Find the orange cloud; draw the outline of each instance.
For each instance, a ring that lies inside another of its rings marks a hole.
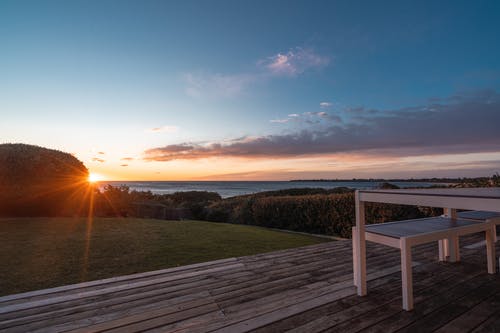
[[[211,143],[180,143],[146,150],[144,159],[150,161],[192,160],[214,157],[253,158],[278,158],[345,153],[370,153],[400,156],[412,156],[430,154],[485,152],[500,151],[500,132],[497,125],[500,121],[500,94],[489,91],[472,94],[455,95],[440,104],[432,103],[426,105],[395,110],[375,110],[356,109],[349,122],[342,122],[325,112],[309,112],[302,114],[307,117],[314,117],[308,128],[284,134],[276,134],[257,137],[246,137],[227,141]],[[472,110],[475,116],[471,122]],[[465,133],[458,129],[467,129]],[[281,119],[276,122],[286,122]]]

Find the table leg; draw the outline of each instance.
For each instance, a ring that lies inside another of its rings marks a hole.
[[[400,248],[401,246],[401,265],[402,287],[402,294],[403,310],[409,311],[413,309],[413,296],[412,273],[412,255],[411,246],[407,243],[405,238],[402,238]]]
[[[364,202],[359,200],[359,194],[357,190],[355,194],[356,222],[356,227],[355,231],[356,233],[355,240],[353,240],[354,245],[353,250],[354,273],[356,274],[354,278],[354,283],[357,288],[357,292],[359,296],[363,296],[367,294],[366,279],[366,251],[365,228],[365,211]]]

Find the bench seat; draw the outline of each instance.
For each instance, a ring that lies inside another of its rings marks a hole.
[[[500,214],[499,212],[479,211],[465,211],[457,213],[458,218],[465,219],[469,219],[473,220],[484,221],[492,219],[498,219],[499,223],[500,221]]]
[[[399,221],[378,224],[366,225],[365,229],[367,236],[367,240],[378,242],[379,236],[386,238],[394,239],[398,240],[404,237],[414,245],[467,234],[483,231],[487,229],[481,222],[472,220],[460,219],[454,219],[446,217],[434,217],[428,218]],[[390,239],[387,245],[392,246],[393,242]],[[373,238],[367,234],[374,234]],[[399,244],[393,247],[400,248]]]
[[[457,218],[468,219],[483,222],[490,222],[495,224],[496,225],[500,225],[500,212],[480,211],[466,211],[457,213]],[[494,240],[496,243],[498,239],[497,232],[495,232],[494,236]]]

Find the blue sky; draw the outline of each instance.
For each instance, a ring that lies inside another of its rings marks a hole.
[[[500,133],[494,125],[500,123],[500,4],[496,1],[358,1],[4,1],[0,2],[0,105],[0,141],[33,143],[74,153],[92,170],[110,179],[287,179],[300,177],[459,176],[485,175],[500,170]],[[471,128],[459,135],[454,128]]]

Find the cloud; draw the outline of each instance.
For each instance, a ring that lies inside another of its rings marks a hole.
[[[176,126],[167,125],[165,126],[157,127],[149,129],[146,131],[153,133],[174,133],[178,132],[179,128]]]
[[[320,108],[330,108],[333,104],[330,102],[320,102]]]
[[[119,166],[123,167],[127,167],[129,165],[127,164],[122,164]]]
[[[329,113],[322,111],[318,112],[308,112],[304,113],[304,115],[309,116],[315,116],[320,118],[325,121],[327,121],[341,123],[343,122],[342,118],[338,115]]]
[[[259,82],[264,82],[275,77],[280,77],[284,76],[293,77],[297,76],[307,71],[320,69],[326,66],[330,63],[330,58],[316,53],[311,49],[306,49],[299,47],[295,47],[284,53],[279,53],[268,57],[262,60],[257,61],[257,68],[251,71],[240,73],[229,74],[200,72],[196,73],[191,72],[183,74],[182,79],[185,85],[185,93],[189,96],[195,98],[208,98],[212,99],[223,98],[230,98],[239,96],[245,92],[249,86]]]
[[[386,162],[374,163],[364,166],[361,162],[359,166],[339,169],[333,168],[330,170],[319,169],[305,170],[276,169],[262,170],[261,169],[235,173],[216,174],[200,177],[199,180],[218,180],[223,181],[248,179],[249,180],[283,180],[285,181],[293,179],[333,179],[372,178],[376,177],[392,179],[397,178],[411,178],[454,177],[468,177],[489,176],[498,172],[498,167],[500,160],[488,162],[481,162],[477,164],[461,163],[439,163],[435,164],[425,161],[418,165],[412,163]],[[338,166],[342,167],[342,163],[336,164],[330,163],[330,165]]]
[[[95,157],[91,159],[93,160],[91,161],[102,163],[106,162],[105,161],[105,160],[100,158]]]
[[[269,121],[272,123],[286,123],[290,121],[292,119],[288,118],[284,118],[286,119],[275,119]]]
[[[135,159],[131,157],[125,157],[120,159],[122,160],[120,161],[132,161]]]
[[[103,155],[105,154],[105,152],[99,151],[98,154]]]
[[[280,76],[296,76],[310,70],[323,68],[329,64],[330,60],[328,57],[317,54],[313,50],[296,47],[285,53],[279,53],[258,62],[259,65],[264,68],[273,75]]]
[[[154,148],[145,151],[145,160],[166,161],[181,159],[194,159],[214,157],[282,158],[305,155],[326,154],[333,154],[345,152],[363,152],[377,154],[393,154],[397,156],[415,156],[425,154],[469,153],[474,152],[500,152],[500,131],[497,126],[500,122],[500,94],[491,91],[488,93],[464,94],[446,103],[410,107],[393,110],[377,110],[363,109],[357,110],[353,119],[343,123],[333,122],[326,126],[311,127],[290,133],[269,135],[215,143],[185,143]],[[305,115],[321,116],[321,114],[312,112]]]
[[[320,111],[318,112],[305,112],[301,114],[289,114],[287,118],[277,119],[270,120],[271,123],[275,123],[284,124],[291,122],[309,124],[308,125],[321,123],[323,121],[327,121],[342,122],[342,118],[340,116],[327,113],[328,112]]]
[[[328,113],[323,111],[319,111],[321,112],[304,112],[303,115],[310,116],[327,117],[328,115]]]

